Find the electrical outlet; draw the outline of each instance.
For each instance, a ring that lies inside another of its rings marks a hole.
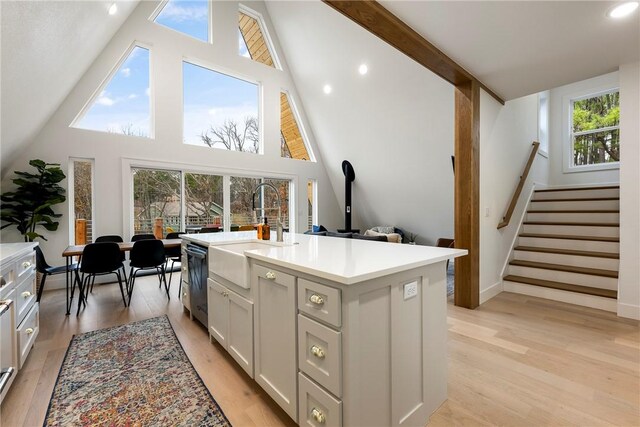
[[[418,292],[418,283],[416,281],[409,283],[405,284],[403,288],[404,292],[404,300],[406,300],[416,296]]]

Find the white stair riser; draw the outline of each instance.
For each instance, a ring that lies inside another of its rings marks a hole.
[[[578,240],[556,239],[529,237],[518,237],[518,246],[528,246],[567,249],[589,251],[619,253],[619,242],[611,242],[589,241]]]
[[[569,266],[610,270],[614,271],[618,271],[619,267],[619,260],[617,259],[562,254],[538,252],[516,250],[514,253],[514,259],[519,260],[557,264]]]
[[[533,213],[529,212],[526,216],[526,221],[536,221],[559,222],[583,222],[590,223],[594,222],[615,223],[619,223],[619,213],[563,213],[559,212],[547,213]]]
[[[528,210],[619,210],[619,200],[598,200],[576,201],[558,201],[544,202],[532,200],[529,206]]]
[[[508,281],[503,281],[503,291],[522,294],[583,306],[614,312],[617,312],[617,300],[615,299],[584,294],[561,290],[547,288],[514,282]]]
[[[578,226],[552,225],[545,225],[523,224],[523,233],[548,234],[580,236],[615,237],[619,237],[619,227],[600,227]]]
[[[525,277],[572,284],[600,289],[617,290],[618,283],[618,279],[592,275],[568,272],[549,270],[530,267],[509,265],[508,270],[510,275],[515,275]]]
[[[579,190],[563,191],[541,192],[534,192],[534,199],[559,199],[582,198],[592,198],[615,197],[619,197],[619,189],[594,189],[592,190]]]

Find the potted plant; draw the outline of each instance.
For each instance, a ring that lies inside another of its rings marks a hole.
[[[11,181],[17,186],[14,191],[7,192],[1,195],[2,207],[0,213],[0,218],[4,223],[0,229],[15,225],[24,238],[24,242],[30,242],[38,238],[47,239],[36,231],[36,227],[41,226],[48,231],[56,231],[60,222],[54,220],[63,215],[53,212],[53,206],[65,201],[65,189],[58,184],[66,177],[59,164],[53,163],[46,163],[40,159],[30,160],[29,165],[36,168],[37,173],[16,171],[15,174],[19,176]]]

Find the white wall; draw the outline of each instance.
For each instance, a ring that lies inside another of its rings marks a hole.
[[[213,2],[213,45],[204,43],[153,23],[148,20],[158,3],[144,1],[137,7],[37,136],[22,152],[11,166],[11,170],[25,170],[29,159],[40,158],[49,162],[58,162],[67,171],[69,157],[95,158],[95,202],[94,235],[107,234],[129,235],[128,220],[131,202],[124,200],[122,188],[129,184],[122,178],[128,176],[122,164],[154,162],[160,165],[181,167],[201,171],[284,176],[295,180],[297,201],[296,222],[299,232],[306,229],[306,179],[317,179],[319,190],[319,220],[332,228],[340,225],[340,212],[303,107],[299,111],[309,136],[311,148],[316,155],[317,163],[280,158],[280,90],[287,89],[297,106],[302,106],[289,72],[286,59],[263,2],[242,2],[263,15],[282,63],[284,72],[239,56],[237,36],[238,1]],[[261,82],[264,144],[264,155],[226,151],[182,144],[182,61],[186,56],[220,69]],[[70,128],[69,125],[134,40],[151,46],[151,90],[155,115],[155,140]],[[64,215],[57,233],[44,233],[50,240],[41,244],[50,264],[62,264],[61,252],[69,243],[69,209],[66,203],[55,208]],[[16,231],[2,234],[2,242],[19,241]],[[3,184],[3,191],[10,187],[7,179]]]
[[[503,107],[485,92],[481,90],[480,107],[480,301],[482,303],[502,291],[502,274],[516,235],[534,183],[544,186],[548,183],[549,159],[537,154],[509,225],[499,230],[497,228],[510,201],[524,167],[529,157],[533,141],[537,140],[538,128],[537,121],[538,99],[536,94],[509,101]]]
[[[597,171],[565,172],[563,166],[568,154],[569,149],[566,144],[567,134],[564,130],[568,127],[569,113],[566,104],[568,99],[618,87],[618,72],[611,73],[552,89],[549,96],[550,110],[549,158],[550,164],[549,185],[554,186],[563,186],[582,185],[598,183],[619,183],[619,169],[613,169]]]
[[[629,64],[622,65],[619,70],[620,77],[621,147],[620,182],[620,260],[618,294],[618,316],[640,319],[640,166],[640,62]]]
[[[378,225],[393,225],[418,234],[420,243],[435,244],[438,237],[453,237],[453,175],[450,157],[453,153],[453,87],[417,63],[321,2],[268,2],[267,6],[288,56],[290,67],[317,139],[335,192],[344,207],[344,179],[340,163],[347,158],[353,165],[357,176],[353,186],[353,226],[363,230]],[[360,63],[367,63],[370,72],[363,76],[358,73]],[[334,91],[326,96],[322,90],[324,84],[331,84]]]

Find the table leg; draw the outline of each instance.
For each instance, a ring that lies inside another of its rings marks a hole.
[[[69,295],[70,273],[69,269],[70,267],[70,257],[66,256],[68,257],[65,257],[66,261],[66,273],[65,271],[66,277],[66,316],[70,315],[71,299],[70,301]]]

